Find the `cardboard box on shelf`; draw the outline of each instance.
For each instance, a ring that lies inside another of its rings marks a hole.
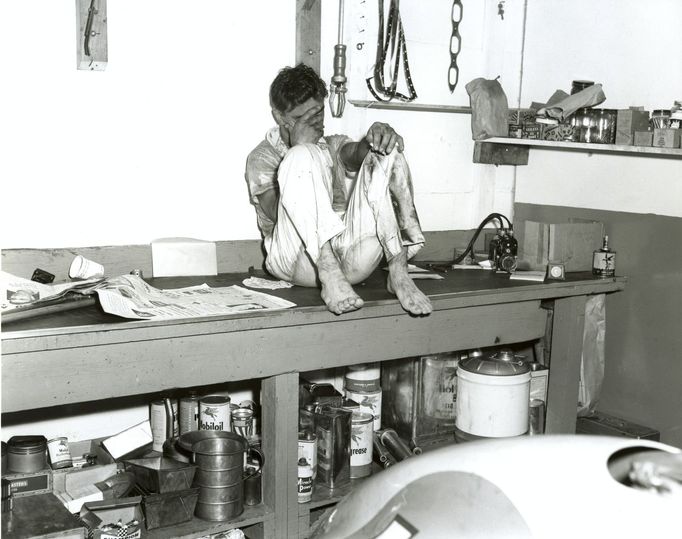
[[[646,131],[649,127],[649,111],[645,111],[642,107],[631,107],[628,109],[621,109],[617,111],[616,133],[615,144],[630,145],[636,144],[634,134],[638,131]]]
[[[72,468],[60,470],[53,472],[53,487],[54,493],[63,504],[73,513],[78,512],[85,502],[104,500],[104,492],[95,484],[107,479],[117,473],[118,464],[106,464],[77,469]]]
[[[653,131],[634,131],[634,146],[642,146],[651,147],[653,140]]]
[[[663,129],[655,128],[653,131],[653,139],[652,144],[654,147],[671,148],[680,148],[680,134],[682,130],[678,129],[673,129],[667,128]]]
[[[544,270],[550,260],[564,263],[565,272],[591,271],[592,265],[593,251],[601,246],[604,233],[604,228],[601,222],[544,223],[525,220],[522,224],[523,236],[519,246],[519,258],[528,265],[530,270]]]

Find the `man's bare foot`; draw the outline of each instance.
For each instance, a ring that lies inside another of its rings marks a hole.
[[[396,295],[404,309],[410,313],[416,315],[427,315],[431,313],[433,309],[432,305],[428,297],[419,290],[407,272],[407,261],[405,249],[402,254],[396,256],[389,262],[388,291]]]
[[[340,268],[336,257],[328,244],[325,244],[321,250],[317,266],[319,279],[321,284],[321,297],[330,311],[336,314],[340,314],[359,309],[364,305],[364,301],[357,295],[348,281]]]

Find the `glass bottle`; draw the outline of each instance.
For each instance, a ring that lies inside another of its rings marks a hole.
[[[603,239],[603,244],[602,248],[593,252],[593,262],[592,273],[597,276],[604,277],[613,277],[615,274],[615,266],[616,252],[610,249],[608,243],[608,235],[605,235]]]

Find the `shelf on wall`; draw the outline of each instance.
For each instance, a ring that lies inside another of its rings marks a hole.
[[[477,142],[484,143],[510,145],[561,150],[567,150],[584,151],[590,153],[621,153],[647,155],[654,155],[662,157],[682,157],[682,149],[625,145],[570,142],[510,138],[502,137],[494,137]]]
[[[471,114],[471,107],[467,106],[459,106],[428,104],[419,104],[408,102],[393,101],[387,102],[358,100],[349,100],[349,103],[356,107],[389,110],[419,111],[422,112],[437,112],[450,113]]]

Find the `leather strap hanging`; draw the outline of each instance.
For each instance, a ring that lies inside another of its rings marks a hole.
[[[399,12],[399,0],[391,0],[388,15],[386,31],[384,36],[384,0],[379,0],[379,23],[377,49],[377,54],[374,69],[374,76],[365,80],[372,95],[379,101],[389,101],[396,99],[407,102],[413,101],[417,96],[411,77],[403,28]],[[397,91],[398,76],[401,58],[409,95],[405,95]],[[393,66],[391,73],[392,79],[389,86],[385,83],[384,76],[386,61],[389,56],[389,48]],[[375,88],[371,85],[373,79]]]

